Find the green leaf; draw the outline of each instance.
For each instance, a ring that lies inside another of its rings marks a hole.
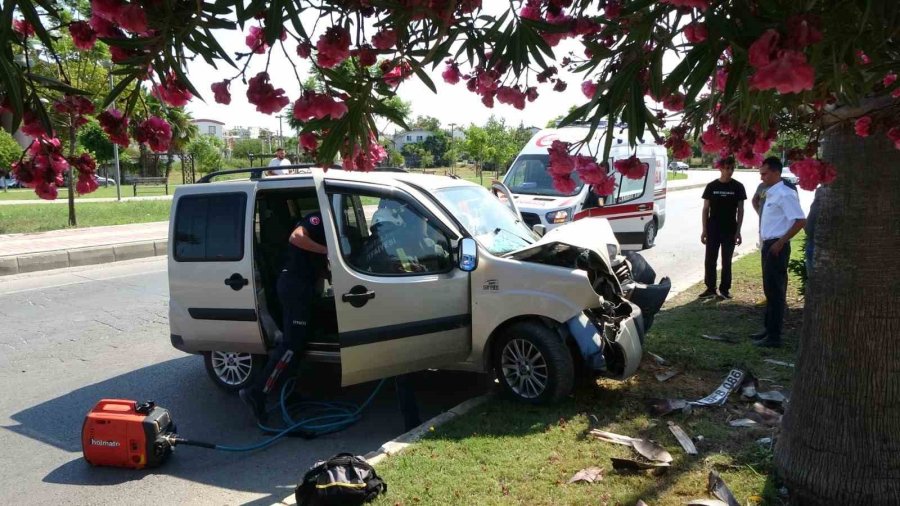
[[[138,74],[137,73],[133,73],[127,77],[123,79],[117,84],[113,88],[110,92],[105,98],[100,108],[104,109],[110,105],[125,89],[131,82],[135,80]]]
[[[31,1],[26,0],[18,2],[18,6],[22,13],[24,18],[33,26],[35,33],[42,42],[46,48],[53,48],[54,45],[46,29],[45,29],[38,13]],[[52,12],[56,12],[52,9],[48,9]]]
[[[46,87],[57,90],[70,95],[81,95],[88,96],[92,93],[73,87],[66,83],[57,80],[53,78],[33,73],[27,72],[23,75],[30,80],[42,83]]]
[[[415,73],[420,79],[432,92],[436,94],[437,92],[435,85],[429,76],[419,67],[415,66],[413,69]]]

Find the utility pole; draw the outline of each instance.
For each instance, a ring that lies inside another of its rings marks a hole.
[[[113,142],[114,154],[115,178],[116,187],[117,201],[121,201],[121,186],[120,188],[121,181],[120,168],[118,146],[115,142]],[[110,89],[111,91],[113,88],[113,83],[111,71],[111,68],[108,68],[108,77]]]
[[[454,135],[454,130],[455,126],[458,126],[453,122],[449,123],[450,129],[450,143],[451,149],[455,142]],[[451,165],[450,170],[451,174],[455,175],[455,160],[451,160]]]

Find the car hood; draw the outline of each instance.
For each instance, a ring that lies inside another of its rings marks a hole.
[[[560,251],[571,248],[590,251],[597,254],[609,267],[610,261],[608,245],[614,245],[616,252],[620,248],[608,220],[601,218],[588,218],[574,221],[553,229],[548,232],[536,242],[528,246],[509,253],[504,256],[522,260],[534,256],[537,252],[555,250]]]

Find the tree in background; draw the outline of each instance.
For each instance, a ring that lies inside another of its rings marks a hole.
[[[235,139],[232,151],[232,156],[235,158],[249,158],[249,154],[258,155],[263,153],[263,144],[261,139]]]
[[[186,151],[193,157],[195,165],[201,173],[206,173],[215,170],[220,170],[223,163],[223,158],[222,153],[224,149],[224,143],[219,139],[213,136],[207,135],[200,135],[193,139],[186,147]]]
[[[6,179],[9,175],[11,165],[21,157],[23,153],[22,148],[10,134],[4,130],[0,128],[0,176],[3,180],[2,185],[3,190],[6,191]]]
[[[434,133],[441,131],[441,125],[440,121],[436,118],[429,116],[423,116],[419,115],[416,119],[411,126],[411,129],[415,129],[427,131]]]

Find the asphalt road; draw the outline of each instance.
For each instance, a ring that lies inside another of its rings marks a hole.
[[[237,445],[254,444],[262,437],[238,399],[215,388],[206,376],[201,359],[173,350],[168,341],[166,266],[162,257],[111,264],[0,278],[0,456],[0,504],[99,504],[133,502],[212,504],[271,504],[289,496],[300,475],[312,462],[340,451],[367,453],[404,431],[392,383],[385,385],[360,423],[345,431],[313,440],[288,439],[263,452],[232,454],[180,446],[168,463],[156,470],[137,471],[90,467],[81,459],[80,430],[85,413],[101,398],[152,399],[171,410],[182,436]],[[700,242],[701,189],[670,192],[667,203],[668,219],[657,240],[657,246],[643,253],[659,274],[671,276],[676,291],[701,280],[703,248]],[[485,382],[479,375],[428,371],[417,376],[417,389],[423,420],[483,391]],[[343,391],[320,386],[319,393],[361,403],[376,385],[366,384]],[[745,242],[738,254],[755,249],[757,220],[748,202],[744,231]],[[751,193],[759,177],[750,172],[737,175]],[[806,209],[812,194],[800,192]]]

